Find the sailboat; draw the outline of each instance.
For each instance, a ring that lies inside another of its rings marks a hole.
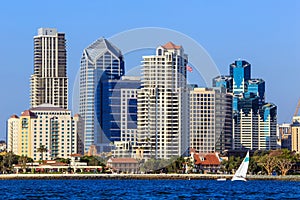
[[[249,151],[248,151],[244,159],[238,169],[234,175],[232,179],[232,181],[247,181],[246,179],[246,175],[248,170],[249,162]]]

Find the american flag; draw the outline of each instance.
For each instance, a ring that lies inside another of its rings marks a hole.
[[[191,66],[187,65],[186,68],[189,72],[192,72],[193,70]]]

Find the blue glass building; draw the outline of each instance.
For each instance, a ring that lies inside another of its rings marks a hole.
[[[265,101],[265,81],[262,79],[252,79],[248,81],[248,93],[252,93],[256,95],[259,99],[259,105],[262,106],[264,105]]]
[[[87,153],[91,145],[96,145],[101,152],[103,149],[102,144],[110,144],[110,133],[106,133],[106,120],[101,120],[109,117],[109,97],[111,96],[109,93],[109,89],[113,87],[110,81],[119,80],[124,74],[124,61],[123,56],[120,50],[105,39],[104,38],[100,38],[83,50],[80,67],[80,99],[79,112],[83,120],[83,130],[82,137],[84,141],[84,152]]]
[[[237,94],[244,93],[246,90],[247,92],[247,81],[250,80],[251,76],[251,65],[246,61],[242,60],[238,60],[231,64],[230,65],[230,77],[234,78],[233,79],[233,94]]]
[[[261,79],[251,79],[251,65],[246,61],[242,60],[238,60],[231,64],[230,65],[230,76],[222,76],[216,77],[213,81],[213,85],[217,87],[225,87],[229,93],[232,93],[233,97],[232,103],[234,128],[233,129],[233,149],[264,149],[268,150],[277,148],[276,130],[277,122],[277,107],[273,104],[265,102],[265,81]],[[232,89],[229,81],[232,79]]]
[[[105,88],[108,88],[109,92],[105,96],[108,100],[102,102],[107,102],[107,106],[103,106],[102,123],[103,124],[102,129],[103,133],[110,139],[110,142],[121,141],[121,133],[122,129],[137,129],[137,98],[136,94],[137,94],[136,90],[140,89],[141,85],[140,77],[134,77],[124,76],[119,80],[110,80],[105,82],[104,85]],[[123,109],[126,109],[126,123],[122,124],[122,112]],[[121,100],[125,98],[126,94],[126,104]],[[128,91],[130,96],[127,96]]]
[[[227,89],[225,90],[229,93],[232,93],[233,84],[233,80],[231,76],[225,76],[221,75],[223,76],[218,76],[213,79],[213,87],[222,87]]]

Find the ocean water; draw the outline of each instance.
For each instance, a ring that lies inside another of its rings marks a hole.
[[[259,181],[237,182],[225,181],[227,182],[218,182],[215,180],[2,180],[0,183],[0,195],[1,199],[300,199],[300,182],[276,181]]]

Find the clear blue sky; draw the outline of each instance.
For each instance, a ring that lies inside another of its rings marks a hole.
[[[24,110],[29,108],[29,80],[33,70],[33,36],[36,35],[38,27],[55,27],[61,32],[66,32],[68,55],[68,67],[69,85],[72,86],[79,67],[82,50],[99,37],[104,36],[108,38],[113,35],[126,30],[143,27],[160,27],[172,29],[188,35],[204,47],[217,65],[222,74],[228,74],[228,65],[238,58],[243,58],[252,64],[252,77],[263,78],[266,82],[266,101],[273,102],[278,105],[278,122],[290,122],[300,95],[300,1],[295,0],[279,1],[274,0],[264,1],[213,1],[180,1],[176,0],[168,1],[101,1],[97,0],[81,1],[64,1],[60,0],[44,1],[28,1],[1,1],[0,23],[1,29],[0,34],[1,82],[0,127],[0,139],[4,139],[6,134],[6,121],[12,113],[19,115]]]

